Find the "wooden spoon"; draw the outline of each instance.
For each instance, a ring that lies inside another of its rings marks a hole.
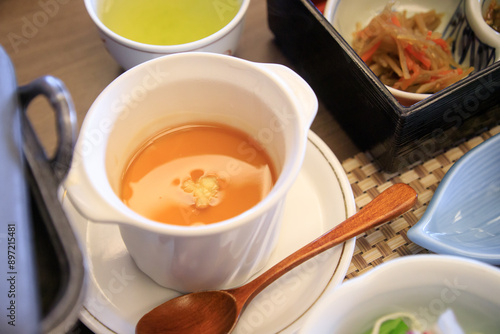
[[[251,300],[265,288],[277,279],[292,269],[318,254],[352,238],[367,230],[397,217],[408,210],[415,204],[417,197],[415,190],[406,184],[395,184],[379,195],[354,215],[313,241],[287,257],[250,282],[240,287],[228,290],[196,292],[177,297],[162,304],[152,310],[141,318],[136,327],[136,334],[157,333],[209,333],[214,334],[231,332],[235,326],[241,313]]]

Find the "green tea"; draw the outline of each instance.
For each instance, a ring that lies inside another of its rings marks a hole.
[[[99,10],[100,18],[107,27],[116,33],[128,39],[141,43],[157,45],[177,45],[192,42],[206,37],[216,32],[228,24],[236,15],[241,5],[241,0],[148,0],[144,1],[130,0],[102,0]]]

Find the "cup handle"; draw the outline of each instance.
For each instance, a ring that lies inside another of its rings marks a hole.
[[[119,210],[115,210],[105,203],[106,202],[102,195],[96,192],[91,185],[92,181],[84,177],[85,173],[81,169],[83,167],[77,159],[72,161],[74,163],[62,185],[61,194],[67,198],[78,212],[84,217],[94,222],[105,223],[125,223],[130,222],[129,218],[121,213]]]
[[[277,64],[263,64],[263,66],[281,78],[286,85],[292,90],[293,94],[298,100],[300,104],[300,108],[303,113],[307,127],[307,131],[308,131],[317,113],[318,107],[318,100],[314,91],[304,79],[295,72],[283,65]]]

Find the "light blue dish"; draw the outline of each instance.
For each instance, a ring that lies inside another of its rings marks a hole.
[[[438,187],[428,207],[419,222],[408,231],[407,235],[413,242],[427,249],[437,253],[458,255],[483,261],[492,264],[500,265],[500,133],[482,143],[468,152],[451,167]]]

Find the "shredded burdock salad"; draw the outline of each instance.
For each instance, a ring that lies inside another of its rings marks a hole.
[[[393,11],[393,2],[389,2],[381,13],[372,19],[367,26],[363,28],[358,24],[352,44],[353,48],[363,60],[385,85],[404,91],[416,93],[434,93],[460,80],[470,74],[475,69],[472,67],[462,67],[453,58],[449,42],[443,39],[441,34],[434,30],[441,24],[442,14],[438,14],[433,10],[408,17],[406,11]]]

